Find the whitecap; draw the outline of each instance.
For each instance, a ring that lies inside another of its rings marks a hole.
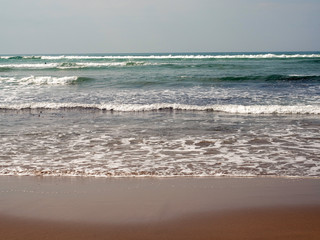
[[[31,75],[31,76],[21,78],[7,77],[0,77],[0,82],[7,82],[14,83],[20,85],[66,85],[71,84],[77,81],[79,77],[75,76],[53,77],[51,76],[35,76]]]
[[[208,111],[235,114],[316,114],[320,114],[320,105],[295,105],[291,106],[283,105],[214,105],[201,106],[197,105],[173,104],[160,103],[158,104],[110,104],[106,103],[98,104],[72,103],[61,103],[39,102],[37,103],[30,103],[8,104],[0,104],[0,109],[10,109],[14,110],[31,109],[73,109],[77,108],[80,109],[93,109],[109,111],[128,112],[160,111]],[[75,81],[77,77],[70,77],[66,78],[62,78],[64,83],[69,81]]]

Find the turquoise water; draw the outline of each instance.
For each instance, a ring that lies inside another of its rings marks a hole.
[[[53,55],[25,56],[0,56],[0,175],[11,175],[98,176],[102,177],[133,176],[259,176],[263,175],[307,177],[320,177],[320,132],[320,52],[292,52],[287,53],[214,53],[140,54]]]

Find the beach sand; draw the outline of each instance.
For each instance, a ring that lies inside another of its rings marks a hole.
[[[28,177],[0,176],[0,239],[138,239],[320,239],[320,179],[258,178],[112,178]]]

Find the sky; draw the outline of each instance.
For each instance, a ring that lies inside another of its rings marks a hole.
[[[265,52],[278,51],[320,51],[320,0],[85,0],[0,0],[0,54],[39,54],[82,53],[100,53],[193,52],[246,52],[261,51]]]

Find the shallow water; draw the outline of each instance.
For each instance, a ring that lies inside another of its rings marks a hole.
[[[73,176],[156,176],[160,177],[177,176],[248,176],[271,175],[275,176],[320,177],[320,166],[319,162],[320,150],[320,118],[316,116],[275,116],[269,115],[263,116],[220,114],[210,112],[166,111],[131,113],[114,113],[91,110],[79,110],[65,110],[19,111],[1,112],[0,150],[1,154],[1,174]]]

